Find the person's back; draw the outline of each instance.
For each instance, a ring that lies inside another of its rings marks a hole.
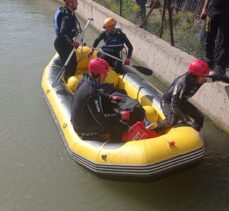
[[[96,126],[97,125],[91,116],[91,112],[88,112],[87,104],[93,97],[97,97],[98,93],[98,91],[96,87],[96,82],[87,74],[85,74],[83,78],[80,82],[74,95],[73,99],[72,108],[71,119],[74,128],[77,132],[79,129],[82,133],[85,127],[88,132],[88,128],[92,128]]]
[[[185,73],[176,78],[167,90],[163,95],[162,100],[169,102],[171,102],[173,97],[175,93],[175,91],[178,92],[182,92],[182,95],[180,100],[183,101],[185,101],[194,95],[200,87],[201,85],[195,83],[195,81],[191,74]]]
[[[110,107],[112,97],[99,89],[99,84],[105,81],[109,68],[109,64],[103,59],[99,58],[95,58],[90,61],[88,67],[90,73],[84,74],[83,78],[80,82],[74,94],[71,112],[71,121],[73,125],[74,130],[83,138],[91,136],[98,136],[103,135],[107,133],[111,133],[111,138],[115,140],[120,140],[122,134],[126,129],[126,125],[122,124],[119,120],[129,120],[129,111],[122,111],[118,113],[113,109],[106,111],[105,107]]]

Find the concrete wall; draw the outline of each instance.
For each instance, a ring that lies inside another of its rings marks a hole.
[[[104,19],[109,16],[115,17],[120,27],[127,35],[134,47],[133,57],[143,65],[153,70],[156,76],[163,81],[169,84],[172,82],[175,77],[185,72],[188,64],[195,58],[192,56],[172,46],[168,43],[162,40],[148,32],[138,27],[130,22],[91,0],[79,0],[79,3],[77,12],[83,19],[92,18],[95,20],[91,25],[101,32]],[[207,83],[203,85],[196,95],[192,98],[192,102],[216,124],[228,133],[229,133],[229,100],[224,89],[225,84],[219,82],[215,83]]]

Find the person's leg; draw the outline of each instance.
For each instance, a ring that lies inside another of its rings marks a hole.
[[[171,112],[171,108],[170,104],[163,101],[161,102],[161,106],[164,116],[165,114],[165,119],[161,122],[160,122],[156,128],[157,131],[161,130],[165,128],[171,127],[176,121],[176,119],[172,111]]]
[[[123,133],[128,131],[128,125],[124,123],[118,121],[118,122],[113,123],[112,125],[108,125],[106,129],[108,130],[107,133],[108,131],[111,135],[111,140],[114,141],[121,141],[121,140]]]
[[[71,53],[73,49],[73,47],[69,44],[65,42],[62,42],[57,38],[54,43],[55,48],[59,55],[62,62],[62,65],[64,65]],[[74,53],[71,58],[68,65],[66,67],[65,76],[68,77],[73,76],[75,73],[77,65],[76,54],[77,53]]]
[[[229,29],[228,25],[229,19],[229,14],[223,14],[221,18],[220,25],[219,30],[220,28],[220,34],[222,38],[222,40],[220,48],[220,55],[219,55],[215,71],[216,74],[224,75],[226,72],[225,70],[229,63]]]
[[[146,16],[146,8],[145,3],[143,0],[142,3],[140,5],[140,12],[141,20],[144,20]]]
[[[207,16],[206,21],[205,31],[206,33],[205,47],[206,55],[206,61],[211,69],[214,67],[214,57],[215,41],[217,33],[219,27],[218,16],[214,16],[214,17]]]
[[[186,115],[191,117],[196,124],[197,126],[197,128],[195,129],[200,130],[203,126],[204,121],[204,117],[203,115],[195,106],[188,102],[185,103],[181,105],[183,111]]]

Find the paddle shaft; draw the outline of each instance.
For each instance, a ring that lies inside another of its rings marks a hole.
[[[129,65],[132,66],[138,71],[145,75],[152,75],[153,71],[152,70],[145,67],[140,66],[136,65]],[[87,47],[93,48],[92,49],[97,51],[105,55],[121,62],[122,62],[124,65],[125,61],[119,58],[112,55],[101,50],[90,46]]]

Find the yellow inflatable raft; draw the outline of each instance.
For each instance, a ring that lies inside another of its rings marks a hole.
[[[60,131],[65,144],[70,154],[75,161],[93,172],[103,176],[128,177],[141,178],[158,176],[166,173],[170,173],[173,170],[199,163],[204,154],[204,144],[199,133],[190,127],[184,126],[173,127],[162,135],[151,139],[114,143],[108,141],[104,142],[96,140],[82,140],[74,130],[70,121],[71,105],[74,90],[83,72],[87,71],[87,65],[89,61],[87,57],[89,47],[82,47],[77,50],[77,56],[79,63],[77,69],[77,75],[69,79],[67,85],[62,79],[59,85],[54,88],[52,85],[62,68],[58,64],[60,63],[57,55],[51,60],[44,70],[42,78],[42,91]],[[124,66],[124,75],[118,75],[110,68],[106,82],[114,84],[116,87],[125,89],[130,97],[139,101],[145,110],[148,120],[153,121],[161,121],[164,117],[160,108],[160,100],[161,96],[158,91]]]

